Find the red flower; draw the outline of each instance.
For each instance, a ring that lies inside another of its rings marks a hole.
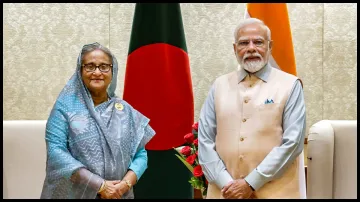
[[[191,165],[193,165],[195,161],[196,157],[196,155],[194,154],[192,155],[191,155],[186,158],[186,162],[187,162]]]
[[[191,154],[191,150],[190,146],[186,146],[181,149],[181,153],[186,156],[190,155]]]
[[[192,127],[194,130],[198,131],[198,122],[197,122],[193,124]]]
[[[208,182],[205,178],[205,183],[207,186]]]
[[[197,157],[198,155],[198,151],[197,150],[195,154],[196,154]]]
[[[189,133],[185,135],[184,138],[187,143],[191,144],[194,140],[195,138],[193,133]]]
[[[193,173],[195,177],[200,177],[204,174],[203,173],[202,169],[200,165],[198,165],[194,167]]]
[[[197,146],[198,146],[198,139],[195,139],[193,142],[194,145]]]

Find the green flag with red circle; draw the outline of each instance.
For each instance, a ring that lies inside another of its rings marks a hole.
[[[179,3],[136,3],[126,67],[123,99],[144,115],[150,119],[150,126],[155,130],[156,134],[145,147],[148,152],[148,168],[134,188],[135,198],[192,198],[193,192],[189,182],[191,174],[183,164],[176,157],[173,148],[184,144],[184,135],[191,132],[194,119],[194,102],[190,68],[180,7]]]

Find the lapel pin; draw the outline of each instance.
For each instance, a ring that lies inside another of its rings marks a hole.
[[[122,109],[123,111],[124,106],[120,103],[115,103],[115,108],[121,111]]]

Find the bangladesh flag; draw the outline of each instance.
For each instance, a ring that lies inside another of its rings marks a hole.
[[[134,187],[135,198],[193,198],[193,189],[189,182],[192,174],[175,155],[174,147],[178,147],[184,143],[184,135],[191,132],[194,118],[194,110],[192,84],[188,57],[182,20],[180,5],[176,3],[148,3],[136,3],[126,69],[123,99],[150,119],[150,125],[156,131],[156,135],[146,146],[148,153],[148,168]]]

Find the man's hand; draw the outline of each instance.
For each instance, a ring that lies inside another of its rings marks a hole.
[[[249,185],[248,184],[244,179],[238,179],[231,182],[225,186],[224,187],[221,191],[224,198],[227,199],[246,199],[250,198],[253,192]]]
[[[114,181],[106,181],[106,187],[103,191],[99,193],[102,199],[120,199],[122,195],[119,190],[122,185],[121,180],[116,180]]]

